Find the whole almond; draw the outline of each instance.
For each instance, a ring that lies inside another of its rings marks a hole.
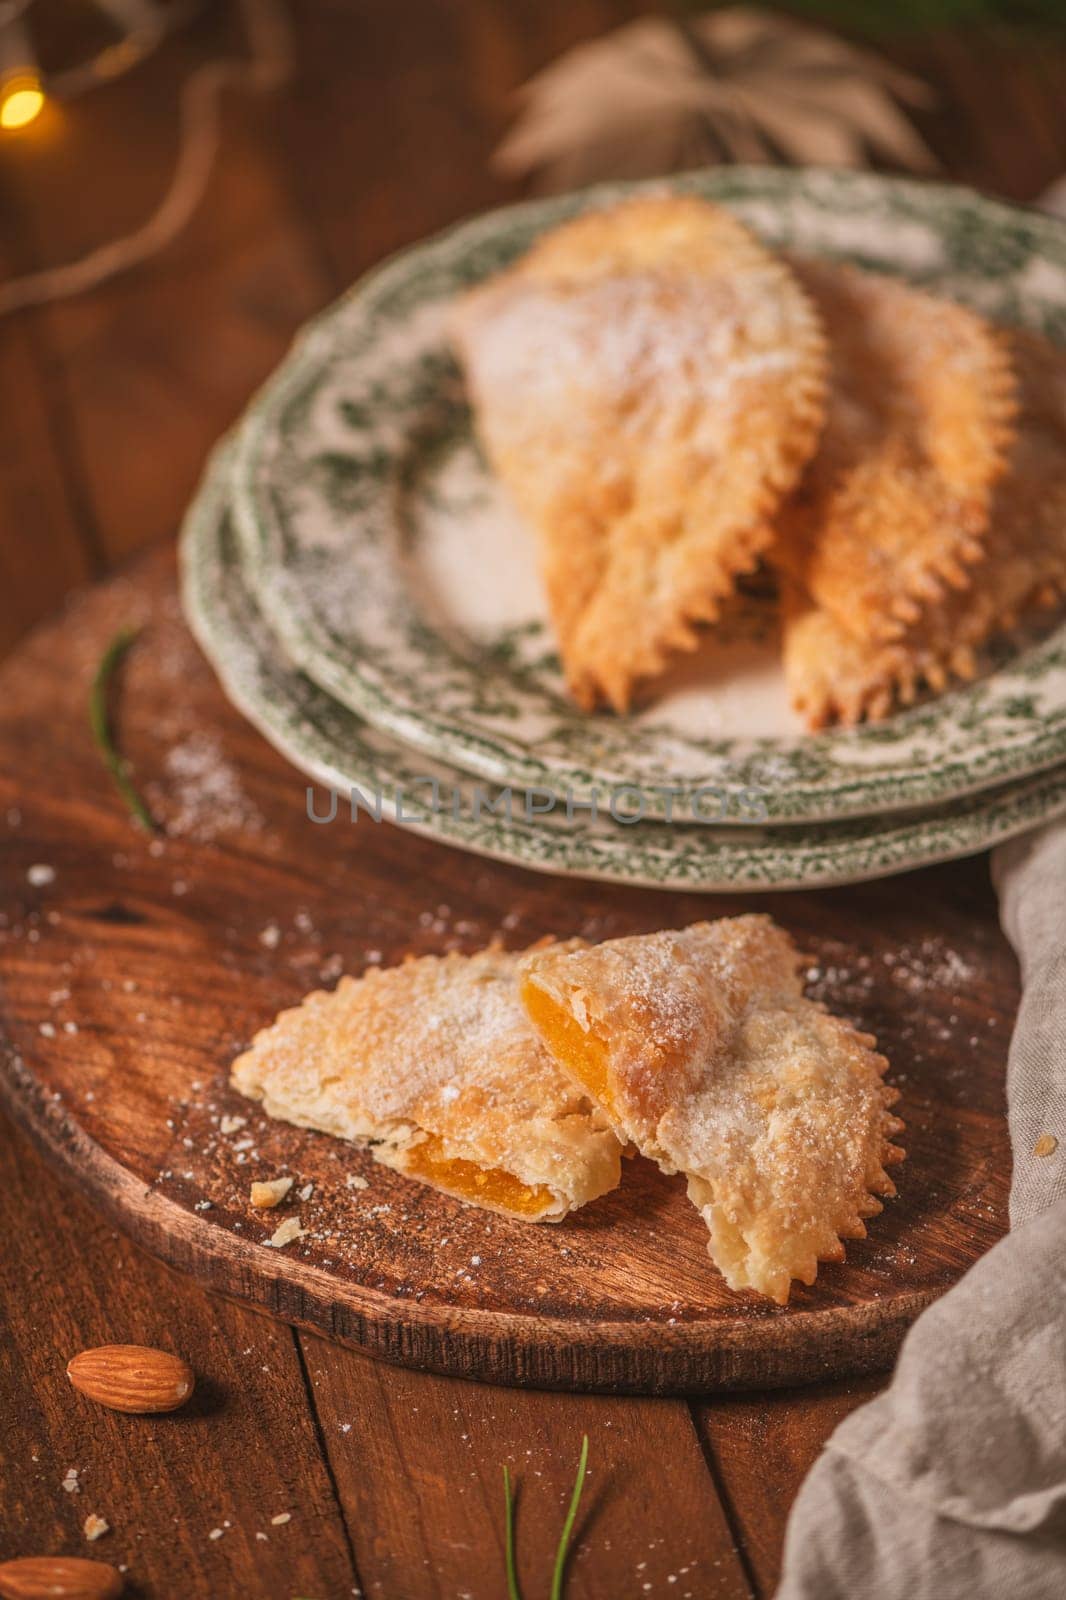
[[[123,1590],[123,1579],[115,1568],[107,1564],[82,1558],[46,1557],[17,1558],[0,1564],[0,1596],[5,1600],[116,1600]]]
[[[135,1345],[107,1345],[83,1352],[71,1360],[66,1369],[72,1385],[89,1398],[112,1409],[133,1414],[159,1413],[172,1411],[184,1404],[192,1394],[195,1382],[194,1373],[185,1361],[169,1352]]]

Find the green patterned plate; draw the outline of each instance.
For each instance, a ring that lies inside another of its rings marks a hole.
[[[633,186],[617,186],[489,214],[393,259],[313,323],[251,410],[240,436],[232,491],[238,531],[260,606],[295,663],[362,718],[420,751],[497,782],[545,787],[579,796],[632,784],[641,790],[650,815],[707,821],[701,791],[727,796],[713,821],[744,821],[747,790],[758,789],[772,820],[838,819],[930,804],[1048,768],[1066,755],[1066,629],[1028,650],[1003,653],[981,680],[873,726],[812,736],[800,730],[787,707],[772,631],[743,618],[744,639],[711,637],[703,654],[680,667],[652,707],[629,717],[581,714],[567,700],[543,612],[529,535],[509,509],[474,445],[460,377],[442,334],[442,313],[451,295],[516,256],[545,227]],[[987,201],[965,191],[865,175],[727,168],[670,181],[730,205],[773,244],[854,260],[930,283],[1005,320],[1029,323],[1066,339],[1066,227],[1048,218]]]
[[[222,452],[188,516],[182,539],[183,596],[187,618],[231,700],[294,765],[339,799],[333,826],[347,826],[353,790],[363,801],[355,826],[374,827],[366,810],[463,849],[548,872],[700,891],[830,885],[879,876],[980,850],[1066,809],[1066,770],[1001,787],[991,793],[940,807],[936,813],[786,827],[683,827],[655,821],[626,824],[559,806],[545,813],[543,790],[532,795],[534,814],[527,816],[523,791],[497,789],[420,755],[363,722],[290,663],[266,623],[246,582],[226,500],[231,462]],[[317,819],[330,816],[330,799],[323,793],[313,801]]]

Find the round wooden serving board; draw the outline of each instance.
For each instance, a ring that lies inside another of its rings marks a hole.
[[[169,550],[82,599],[32,639],[0,673],[0,991],[4,1100],[70,1180],[150,1250],[219,1291],[398,1363],[510,1384],[654,1393],[793,1383],[881,1368],[890,1362],[910,1321],[1004,1232],[1009,1153],[1003,1110],[1004,1063],[1016,994],[1013,964],[971,868],[948,867],[851,890],[761,897],[676,895],[554,879],[475,859],[366,818],[317,826],[306,816],[306,785],[227,704],[181,622]],[[680,1181],[628,1162],[621,1188],[560,1226],[520,1226],[461,1205],[389,1172],[347,1145],[269,1121],[227,1087],[227,1064],[259,1025],[341,971],[455,947],[473,951],[497,935],[518,948],[549,932],[605,938],[753,908],[771,910],[812,955],[811,991],[876,1033],[892,1064],[907,1128],[899,1196],[848,1254],[783,1309],[727,1291],[706,1255],[705,1230]],[[144,628],[120,676],[120,740],[167,831],[153,840],[132,825],[89,738],[85,704],[91,675],[116,628],[132,620]],[[285,1172],[307,1196],[275,1213],[252,1210],[249,1183]],[[308,1235],[280,1251],[264,1244],[279,1221],[298,1212]]]

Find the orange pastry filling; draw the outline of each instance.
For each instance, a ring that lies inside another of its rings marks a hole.
[[[605,1041],[594,1033],[583,1030],[571,1012],[557,1003],[541,987],[527,981],[522,987],[522,1000],[527,1012],[551,1053],[581,1084],[611,1118],[617,1115],[608,1086],[608,1050]]]
[[[494,1205],[519,1217],[536,1217],[548,1210],[555,1200],[552,1192],[545,1186],[528,1186],[513,1175],[501,1169],[481,1168],[474,1162],[445,1155],[443,1141],[432,1135],[405,1153],[404,1172],[431,1182],[460,1198],[469,1199],[483,1205]]]

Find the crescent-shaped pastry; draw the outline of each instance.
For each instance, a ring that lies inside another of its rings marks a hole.
[[[793,705],[814,730],[835,721],[847,725],[879,719],[899,705],[910,705],[925,686],[939,692],[953,679],[970,679],[978,669],[978,650],[995,634],[1011,627],[1026,614],[1058,602],[1066,593],[1066,351],[1031,333],[1013,333],[1010,346],[1019,387],[1019,424],[1006,476],[995,486],[984,557],[970,569],[970,585],[927,603],[898,639],[887,641],[855,635],[786,573],[782,584],[784,668]]]
[[[1006,339],[972,311],[890,278],[835,263],[804,261],[793,265],[826,326],[830,355],[829,407],[822,441],[796,493],[780,515],[777,559],[801,589],[860,641],[895,639],[920,617],[921,607],[969,586],[972,564],[981,558],[994,485],[1004,471],[1013,434],[1014,384]]]
[[[881,1082],[887,1064],[870,1038],[802,996],[798,953],[786,933],[765,916],[748,916],[570,950],[552,947],[526,957],[521,997],[540,1036],[554,1057],[604,1110],[618,1134],[670,1173],[681,1171],[710,1231],[709,1253],[732,1289],[752,1288],[784,1305],[794,1278],[813,1283],[819,1260],[842,1260],[844,1239],[865,1236],[864,1222],[895,1189],[885,1169],[903,1158],[890,1139],[903,1125],[888,1111],[899,1095]]]
[[[283,1012],[232,1065],[232,1082],[239,1091],[262,1102],[269,1115],[368,1145],[377,1161],[467,1202],[526,1221],[554,1221],[619,1184],[621,1147],[602,1115],[540,1045],[519,1001],[517,975],[519,956],[491,948],[472,956],[423,957],[388,970],[371,969],[361,979],[343,978],[333,992],[313,992],[298,1007]]]
[[[792,275],[732,215],[692,196],[643,197],[585,214],[544,236],[517,264],[467,294],[454,310],[453,333],[468,379],[480,439],[495,471],[538,536],[543,577],[570,691],[586,709],[605,699],[619,711],[629,706],[636,683],[660,673],[673,653],[696,647],[696,623],[713,620],[739,574],[751,570],[772,538],[771,518],[814,450],[824,414],[826,351],[817,319]]]

